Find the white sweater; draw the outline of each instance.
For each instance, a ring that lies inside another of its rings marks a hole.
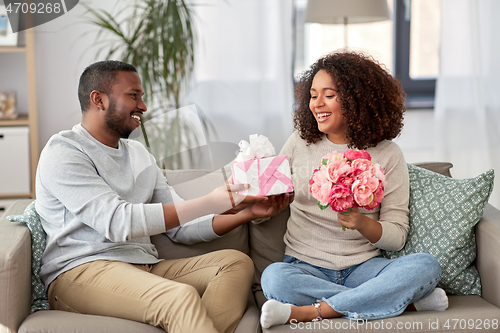
[[[341,270],[356,265],[381,254],[380,249],[387,250],[399,250],[404,246],[409,228],[408,210],[409,196],[409,179],[407,167],[404,157],[399,147],[391,141],[383,141],[373,148],[367,149],[375,163],[379,163],[385,171],[387,184],[384,192],[385,196],[379,207],[372,211],[361,209],[362,213],[379,222],[382,226],[383,231],[381,239],[373,245],[357,231],[347,229],[343,232],[336,213],[330,208],[321,210],[309,191],[309,181],[313,172],[320,164],[323,156],[334,151],[341,153],[348,149],[347,145],[337,145],[328,140],[325,136],[315,144],[308,145],[295,131],[286,142],[280,153],[289,157],[295,193],[295,199],[291,206],[291,215],[288,221],[287,230],[284,239],[286,246],[286,254],[317,266],[335,270]]]

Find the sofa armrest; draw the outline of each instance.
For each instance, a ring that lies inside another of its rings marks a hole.
[[[496,306],[500,307],[500,211],[488,203],[481,220],[476,226],[477,256],[477,267],[481,278],[483,298]]]
[[[0,219],[0,333],[13,333],[17,331],[22,322],[30,313],[31,289],[31,237],[30,232],[26,225],[22,223],[14,223],[7,220],[7,215],[13,215],[22,214],[27,206],[32,200],[19,200],[9,207]]]

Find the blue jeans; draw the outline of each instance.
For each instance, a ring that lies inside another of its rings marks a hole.
[[[320,300],[325,302],[337,312],[352,320],[363,319],[379,319],[396,316],[402,313],[409,304],[427,296],[433,291],[440,279],[441,271],[439,263],[435,257],[426,253],[419,253],[405,256],[395,259],[387,259],[381,256],[375,257],[355,266],[340,271],[327,269],[312,265],[293,257],[285,255],[284,261],[270,264],[262,274],[261,283],[266,298],[299,306],[310,305]]]

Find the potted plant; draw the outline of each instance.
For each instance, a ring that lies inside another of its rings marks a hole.
[[[96,9],[84,4],[87,10],[86,15],[87,21],[100,28],[96,40],[100,44],[96,57],[103,56],[107,59],[119,59],[135,66],[142,81],[145,92],[144,98],[151,112],[147,113],[146,126],[142,122],[141,127],[143,136],[142,141],[156,158],[161,167],[173,169],[186,166],[185,155],[178,153],[187,149],[189,160],[193,163],[193,155],[190,148],[200,145],[200,134],[208,139],[211,133],[215,134],[215,129],[199,109],[198,114],[204,133],[198,132],[179,110],[183,93],[188,86],[194,63],[194,44],[195,40],[192,7],[183,0],[135,0],[132,6],[126,5],[114,14],[103,9]]]

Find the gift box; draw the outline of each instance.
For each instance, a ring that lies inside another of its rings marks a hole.
[[[275,151],[273,146],[265,136],[250,135],[250,143],[243,140],[239,143],[240,149],[236,162],[232,165],[233,184],[250,184],[249,188],[238,193],[245,195],[260,196],[266,196],[280,194],[289,192],[293,192],[293,188],[288,157],[284,155],[275,156]]]

